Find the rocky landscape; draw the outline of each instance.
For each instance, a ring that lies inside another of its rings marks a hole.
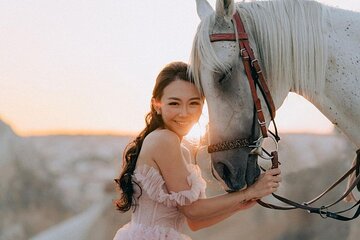
[[[52,240],[58,239],[87,240],[112,239],[117,228],[129,221],[131,214],[121,214],[114,209],[112,202],[117,196],[111,180],[117,176],[121,162],[122,150],[131,137],[125,136],[61,136],[23,137],[17,136],[7,124],[0,120],[0,240],[26,239],[41,240],[47,239]],[[279,192],[284,195],[300,202],[311,199],[332,183],[349,168],[354,155],[354,150],[344,137],[337,133],[330,135],[299,135],[283,134],[279,152],[284,181]],[[356,240],[359,235],[359,219],[349,222],[340,222],[309,214],[303,211],[279,212],[257,206],[247,211],[242,212],[215,226],[196,232],[187,232],[194,240],[199,239],[213,240],[218,239],[287,239],[339,239]],[[204,149],[200,149],[197,156],[198,163],[208,184],[208,196],[222,193],[221,188],[209,173],[209,157]],[[345,190],[344,183],[325,198],[323,203],[333,200]],[[345,207],[346,203],[341,203],[339,209]]]

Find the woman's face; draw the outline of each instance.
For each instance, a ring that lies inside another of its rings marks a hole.
[[[164,122],[166,128],[176,133],[180,138],[180,139],[187,134],[198,120],[202,112],[203,100],[200,94],[195,85],[183,80],[178,79],[172,82],[167,86],[163,89],[163,95],[159,102],[153,98],[153,104],[158,113],[160,113]]]

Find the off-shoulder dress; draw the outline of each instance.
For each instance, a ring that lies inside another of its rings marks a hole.
[[[113,240],[191,240],[190,237],[182,233],[186,222],[185,216],[177,209],[177,205],[183,206],[205,197],[205,193],[206,183],[201,176],[201,172],[198,166],[190,163],[188,167],[190,174],[186,177],[191,189],[179,192],[169,192],[166,187],[165,181],[158,170],[151,166],[143,164],[136,167],[133,176],[133,180],[140,185],[142,189],[142,193],[140,197],[137,201],[138,205],[132,215],[131,221],[118,230]],[[135,196],[140,196],[140,189],[135,186]]]

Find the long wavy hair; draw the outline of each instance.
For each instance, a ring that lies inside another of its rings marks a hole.
[[[116,200],[115,203],[117,210],[125,212],[131,209],[132,207],[136,208],[136,199],[134,196],[134,183],[140,188],[140,198],[142,190],[140,186],[132,179],[138,157],[142,147],[143,142],[147,135],[158,128],[164,128],[164,123],[161,115],[156,112],[155,108],[151,104],[151,109],[145,118],[145,127],[132,142],[129,143],[126,147],[123,154],[123,164],[121,173],[119,178],[114,180],[120,189],[120,199]],[[181,62],[172,62],[164,67],[160,72],[156,79],[156,82],[153,90],[152,97],[153,98],[160,101],[166,86],[167,86],[172,82],[178,79],[189,82],[193,82],[188,72],[188,64]]]

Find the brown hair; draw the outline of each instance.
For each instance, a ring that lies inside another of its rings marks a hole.
[[[134,172],[139,154],[144,140],[147,135],[158,128],[163,128],[164,124],[161,115],[157,114],[155,108],[151,104],[151,111],[145,116],[145,127],[132,142],[127,145],[124,151],[123,158],[123,167],[119,179],[114,179],[121,191],[120,199],[116,200],[115,204],[118,210],[125,212],[131,208],[136,206],[136,200],[134,197],[134,188],[133,183],[137,184],[141,191],[141,187],[131,179]],[[152,97],[159,101],[163,94],[165,87],[175,80],[179,79],[184,81],[193,82],[192,79],[188,73],[188,64],[181,62],[172,62],[164,67],[157,76],[155,85],[153,89]]]

